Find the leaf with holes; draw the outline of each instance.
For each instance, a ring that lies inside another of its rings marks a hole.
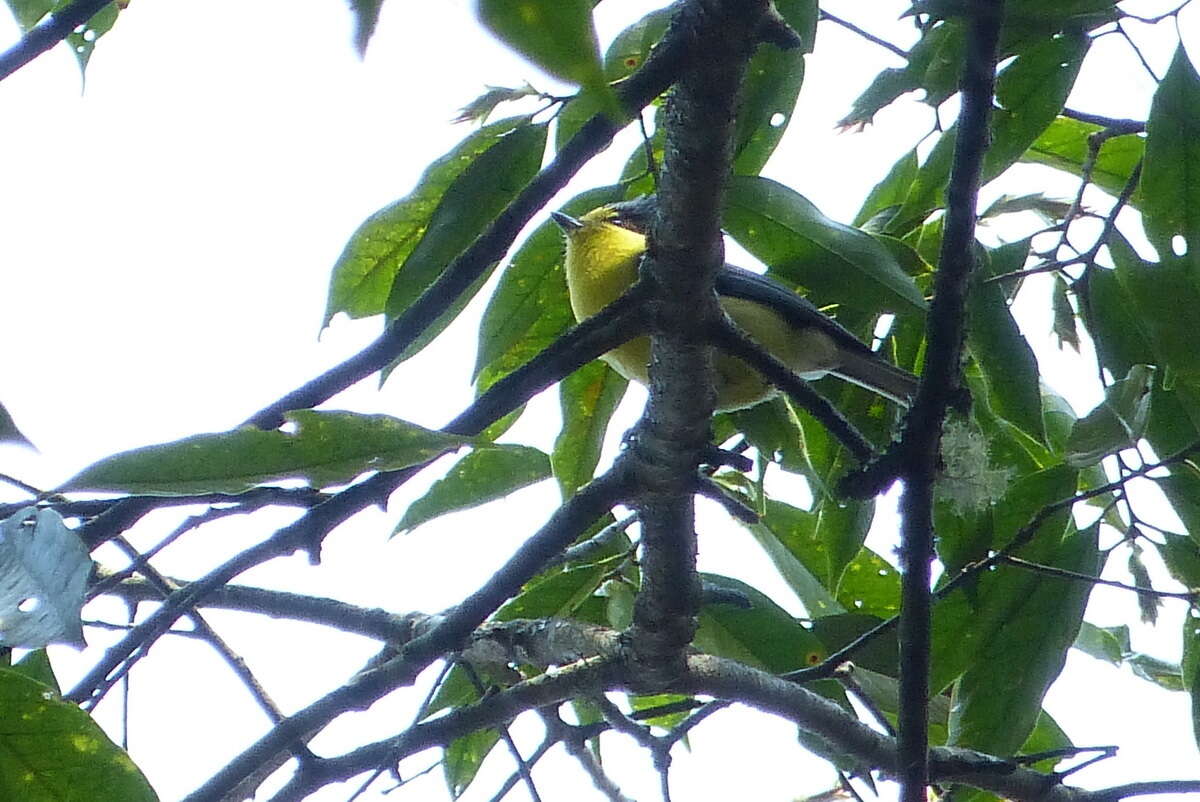
[[[87,581],[92,569],[92,561],[79,537],[66,526],[61,516],[53,510],[26,507],[0,523],[0,646],[38,649],[50,643],[65,643],[81,647],[85,645],[80,614],[85,598]]]
[[[1186,256],[1189,276],[1200,287],[1200,77],[1180,44],[1168,71],[1155,93],[1147,122],[1146,151],[1141,190],[1141,203],[1146,233],[1162,258],[1173,253]],[[1174,237],[1183,237],[1183,243],[1177,247]]]

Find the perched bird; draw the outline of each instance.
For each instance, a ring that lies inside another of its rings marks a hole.
[[[725,312],[756,341],[803,379],[815,379],[831,374],[871,390],[906,407],[916,390],[917,377],[891,364],[806,299],[770,278],[726,263],[716,278],[716,288]],[[654,197],[601,206],[577,218],[556,211],[551,214],[566,236],[565,270],[573,313],[579,322],[596,314],[616,299],[637,279],[639,261],[647,246],[646,235],[654,213]],[[775,395],[776,389],[764,381],[754,369],[737,358],[719,353],[715,357],[717,410],[733,410],[751,406]],[[648,383],[649,337],[639,337],[603,356],[620,375],[643,384]]]

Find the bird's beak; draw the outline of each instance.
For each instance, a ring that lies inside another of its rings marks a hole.
[[[563,231],[567,233],[571,233],[577,231],[583,227],[583,224],[577,219],[562,212],[555,211],[550,213],[550,216]]]

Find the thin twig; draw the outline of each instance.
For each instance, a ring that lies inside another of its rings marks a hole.
[[[887,50],[907,61],[910,54],[902,48],[890,42],[872,34],[852,23],[836,16],[824,9],[819,10],[819,20],[832,22],[856,34],[862,38]]]
[[[44,20],[26,33],[19,42],[0,55],[0,80],[6,78],[41,54],[63,41],[78,27],[85,24],[99,12],[112,3],[112,0],[77,0],[47,16]]]
[[[1025,560],[1007,554],[1000,562],[1044,574],[1086,582],[1095,585],[1102,585],[1136,592],[1140,594],[1162,598],[1180,599],[1185,601],[1194,602],[1200,599],[1200,591],[1169,592],[1105,579],[1100,577]]]

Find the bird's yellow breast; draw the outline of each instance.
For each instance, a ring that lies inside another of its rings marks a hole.
[[[581,321],[598,313],[615,300],[636,280],[639,261],[646,248],[645,235],[607,222],[590,220],[585,216],[582,227],[568,233],[565,269],[572,309],[577,320]],[[798,331],[772,310],[745,299],[722,297],[722,307],[738,325],[804,378],[817,378],[836,365],[836,349],[829,338],[814,331]],[[751,406],[775,394],[775,389],[763,381],[756,371],[734,357],[717,354],[715,361],[718,410],[731,410]],[[648,337],[640,337],[604,355],[604,359],[620,374],[630,380],[647,385],[650,342]]]

